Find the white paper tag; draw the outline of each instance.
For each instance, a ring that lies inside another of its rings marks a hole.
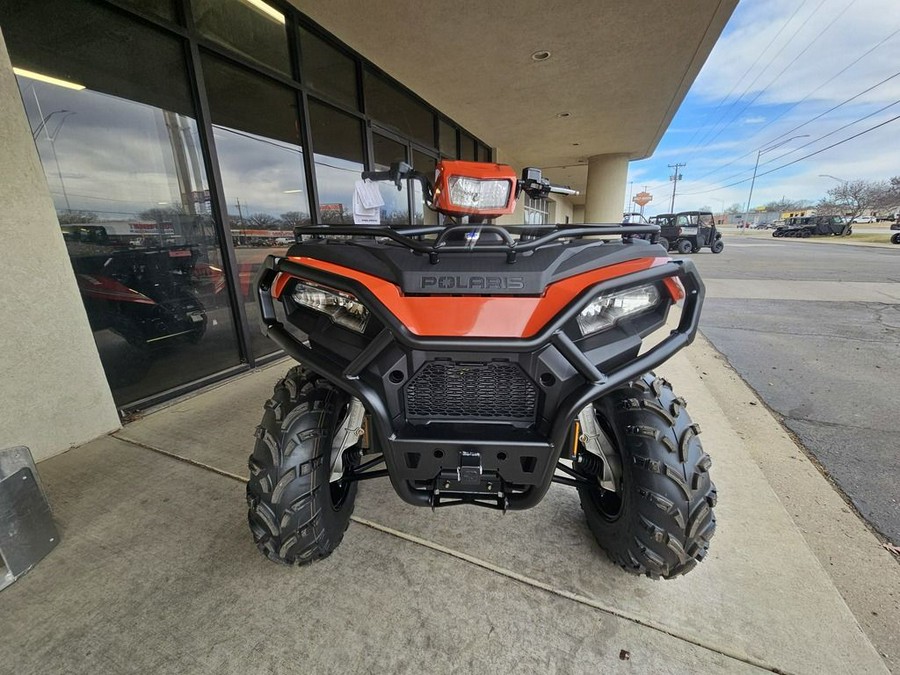
[[[368,180],[358,180],[355,184],[355,191],[361,206],[366,209],[370,209],[383,206],[384,202],[379,189],[376,184]]]
[[[354,224],[365,225],[376,225],[380,224],[380,206],[376,206],[371,208],[365,208],[362,204],[358,189],[353,194],[352,202],[353,214],[353,220]]]

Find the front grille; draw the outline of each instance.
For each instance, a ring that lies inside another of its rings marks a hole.
[[[414,421],[444,419],[488,419],[502,421],[529,421],[535,419],[537,400],[537,388],[518,365],[504,362],[478,363],[465,363],[433,361],[424,365],[407,384],[405,391],[407,418]]]

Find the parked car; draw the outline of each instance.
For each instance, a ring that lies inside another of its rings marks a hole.
[[[855,223],[864,224],[869,223],[873,223],[877,222],[877,218],[873,216],[857,216],[851,220],[851,224]]]

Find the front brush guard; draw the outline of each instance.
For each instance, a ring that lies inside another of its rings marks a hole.
[[[422,338],[412,333],[391,314],[366,287],[356,281],[300,264],[288,259],[269,255],[257,276],[256,285],[263,331],[289,355],[310,369],[362,401],[371,418],[393,487],[404,500],[415,505],[432,506],[430,493],[413,490],[400,476],[396,453],[391,451],[397,440],[385,403],[374,389],[359,377],[364,369],[395,340],[411,349],[436,350],[531,352],[543,345],[552,344],[584,378],[585,383],[565,399],[557,410],[546,445],[553,452],[564,447],[573,422],[581,409],[610,391],[657,367],[692,342],[697,332],[705,288],[693,263],[688,260],[670,260],[664,264],[621,277],[601,282],[585,290],[533,337],[520,339],[474,338]],[[679,325],[662,342],[627,364],[604,374],[592,363],[562,329],[599,293],[641,285],[662,280],[669,277],[678,277],[686,291]],[[276,317],[272,286],[279,272],[302,278],[353,294],[381,321],[384,328],[350,363],[341,363],[329,355],[314,350],[293,336]],[[524,509],[536,505],[546,493],[556,468],[556,461],[550,461],[537,483],[521,493],[509,495],[508,509]]]

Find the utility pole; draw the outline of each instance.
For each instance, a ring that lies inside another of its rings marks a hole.
[[[628,202],[626,210],[627,213],[630,213],[632,209],[633,191],[633,181],[630,181],[629,186],[629,195]]]
[[[673,175],[669,178],[673,183],[673,189],[670,209],[670,213],[674,213],[674,207],[677,185],[678,181],[682,179],[682,175],[678,172],[680,168],[687,165],[684,163],[677,163],[673,165],[668,165],[669,169],[673,169]]]

